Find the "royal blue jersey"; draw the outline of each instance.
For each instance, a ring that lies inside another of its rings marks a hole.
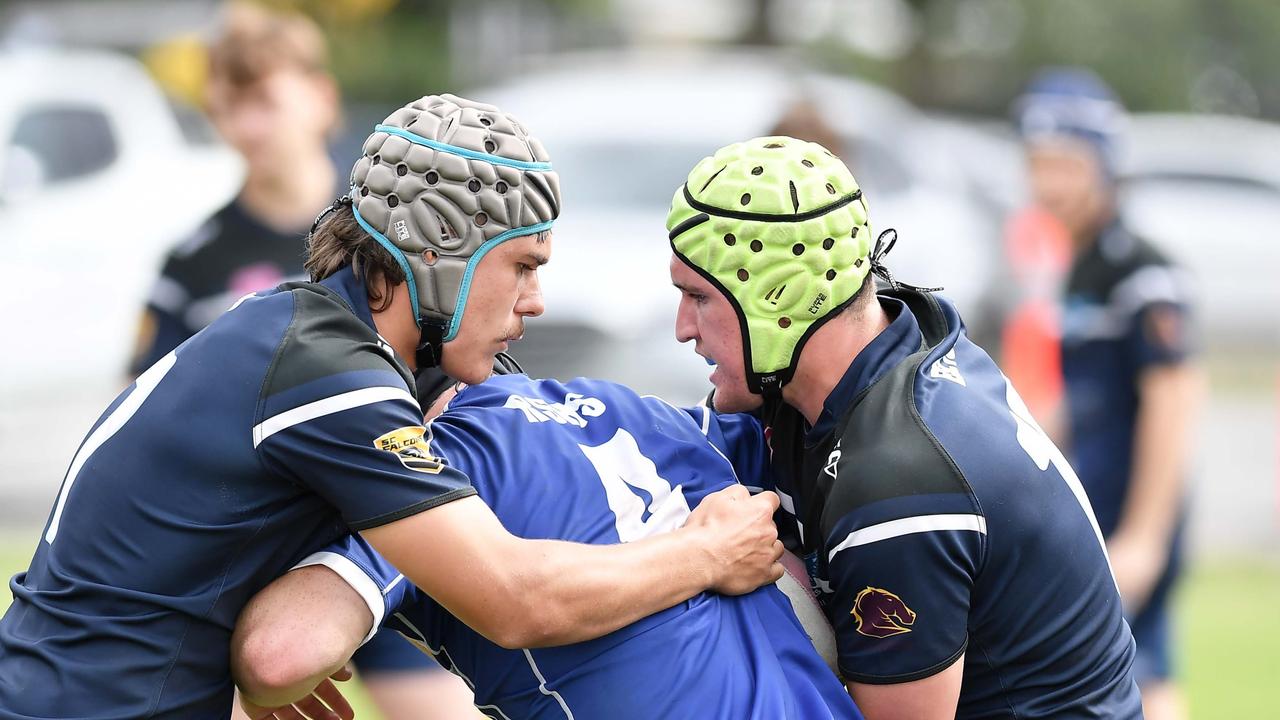
[[[200,719],[229,717],[232,701],[227,652],[236,617],[248,598],[307,554],[351,531],[379,525],[474,492],[465,476],[422,453],[422,417],[408,369],[376,334],[363,287],[346,269],[320,284],[292,284],[249,298],[146,370],[102,415],[76,452],[29,569],[10,580],[14,602],[0,622],[0,718]]]
[[[1132,673],[1134,648],[1095,519],[1079,480],[987,354],[968,340],[954,306],[934,295],[903,290],[879,295],[892,321],[849,365],[813,428],[790,406],[779,407],[768,425],[775,473],[822,592],[823,604],[837,635],[839,665],[846,678],[868,684],[895,684],[933,676],[965,656],[957,718],[1141,718],[1140,698]]]
[[[513,651],[498,647],[471,630],[410,584],[355,535],[303,562],[329,564],[365,598],[376,619],[397,630],[462,678],[475,690],[475,704],[489,717],[538,719],[589,718],[803,719],[860,717],[846,691],[813,648],[784,595],[773,585],[736,598],[706,593],[598,639],[564,647]],[[625,543],[679,527],[703,498],[739,479],[750,484],[761,476],[767,463],[757,421],[749,416],[720,416],[699,408],[681,410],[607,382],[578,379],[567,384],[509,374],[463,390],[429,429],[430,454],[473,478],[477,490],[509,531],[519,536],[601,544]]]
[[[1191,280],[1149,243],[1131,234],[1122,225],[1112,224],[1072,264],[1063,311],[1062,365],[1069,422],[1071,459],[1091,499],[1104,535],[1109,537],[1120,521],[1132,474],[1135,430],[1140,399],[1139,382],[1142,373],[1152,368],[1185,362],[1193,352],[1193,334],[1190,328]]]

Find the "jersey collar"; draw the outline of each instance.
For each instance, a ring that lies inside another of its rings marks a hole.
[[[376,333],[377,329],[369,306],[367,291],[363,282],[352,271],[351,267],[347,266],[318,283],[338,294],[357,317]]]
[[[859,394],[883,375],[910,356],[922,349],[923,336],[916,318],[903,301],[880,294],[877,298],[885,312],[893,319],[888,327],[879,334],[855,357],[842,378],[825,400],[823,410],[816,423],[805,436],[810,445],[824,438],[835,428],[836,423],[850,408]]]

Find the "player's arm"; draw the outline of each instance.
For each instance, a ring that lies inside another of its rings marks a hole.
[[[1139,377],[1140,402],[1136,419],[1134,441],[1134,460],[1131,482],[1118,526],[1107,543],[1120,592],[1126,608],[1132,610],[1143,606],[1161,573],[1181,508],[1192,426],[1198,411],[1203,381],[1198,368],[1188,362],[1145,369]]]
[[[1198,413],[1204,385],[1199,367],[1191,359],[1190,337],[1184,304],[1164,302],[1147,307],[1138,315],[1129,342],[1134,364],[1138,369],[1138,410],[1135,422],[1132,475],[1119,523],[1108,541],[1108,548],[1122,600],[1129,611],[1142,607],[1161,574],[1181,508],[1193,423]]]
[[[374,619],[369,607],[357,592],[328,567],[317,565],[291,571],[259,592],[242,610],[232,637],[231,652],[232,676],[241,692],[244,709],[253,720],[272,716],[271,709],[298,703],[299,708],[323,698],[329,707],[338,711],[346,704],[329,681],[329,677],[342,673],[345,664],[371,631]]]
[[[836,634],[840,672],[851,695],[868,720],[955,717],[968,642],[968,621],[973,583],[986,552],[985,521],[966,493],[943,493],[932,496],[927,507],[906,498],[871,499],[864,504],[844,497],[853,508],[827,531],[823,549],[829,593],[823,606]]]
[[[627,544],[596,546],[546,540],[527,540],[510,535],[482,500],[470,496],[361,533],[371,545],[415,584],[463,622],[501,647],[516,648],[566,644],[599,637],[682,601],[708,588],[735,595],[779,579],[781,547],[771,518],[779,502],[772,492],[751,497],[742,486],[733,486],[708,497],[694,511],[685,526],[672,532]]]
[[[955,716],[963,678],[964,656],[960,656],[953,664],[937,674],[915,681],[886,685],[849,682],[846,687],[867,720],[952,720]]]

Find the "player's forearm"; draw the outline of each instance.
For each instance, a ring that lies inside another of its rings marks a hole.
[[[721,569],[710,550],[710,538],[698,528],[685,528],[637,542],[608,546],[596,546],[550,541],[531,541],[527,543],[528,562],[518,580],[518,595],[529,600],[521,611],[525,618],[516,632],[500,644],[517,647],[536,647],[574,643],[602,636],[685,600],[714,585]]]
[[[318,684],[343,667],[372,626],[372,615],[359,595],[330,569],[314,565],[287,573],[265,588],[248,603],[238,619],[231,646],[231,667],[233,678],[244,696],[255,704],[266,707],[287,705],[309,694]]]
[[[777,562],[782,550],[772,518],[779,501],[774,493],[761,493],[753,497],[739,484],[705,497],[680,530],[633,543],[609,546],[595,546],[547,540],[526,540],[511,535],[478,497],[463,498],[388,524],[363,531],[362,535],[386,560],[462,622],[500,646],[511,648],[570,643],[597,637],[681,601],[710,586],[728,593],[743,593],[779,578],[783,570]]]
[[[1140,403],[1135,429],[1133,470],[1130,487],[1116,535],[1162,545],[1168,541],[1175,526],[1182,497],[1193,423],[1199,408],[1202,380],[1198,369],[1188,363],[1146,370],[1139,383]]]

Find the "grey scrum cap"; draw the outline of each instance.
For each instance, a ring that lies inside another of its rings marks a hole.
[[[351,174],[351,198],[358,223],[392,253],[405,271],[410,297],[424,330],[435,325],[444,343],[455,338],[466,304],[476,265],[488,251],[508,239],[547,231],[561,211],[559,182],[545,149],[514,117],[493,106],[446,94],[424,97],[393,112],[366,140]]]

